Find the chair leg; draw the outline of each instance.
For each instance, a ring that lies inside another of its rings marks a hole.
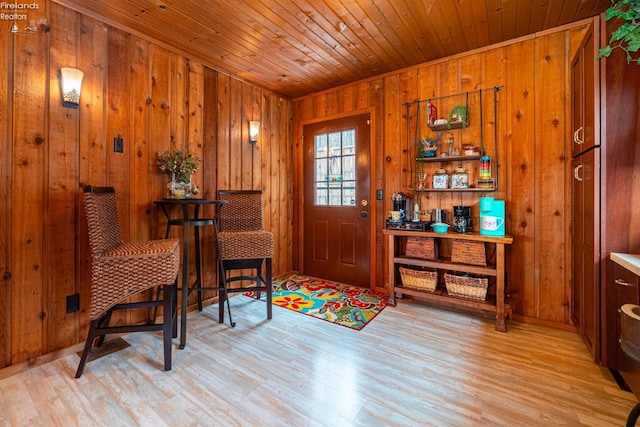
[[[95,333],[97,329],[101,319],[98,319],[91,321],[86,342],[76,373],[75,378],[80,378],[82,374],[89,354],[93,345],[93,341],[95,340]]]
[[[172,306],[171,310],[172,314],[172,337],[177,339],[178,333],[178,300],[177,289],[178,283],[177,279],[174,281],[172,294],[171,301]]]
[[[225,290],[226,290],[225,282],[226,278],[226,274],[224,270],[222,264],[221,260],[219,264],[218,281],[218,291],[219,305],[218,303],[219,309],[219,318],[218,322],[223,324],[224,320],[224,308],[225,300],[227,297]]]
[[[97,327],[95,328],[100,329],[109,325],[112,314],[112,310],[109,310],[102,318],[98,319]],[[103,345],[106,337],[106,334],[102,334],[98,336],[99,338],[96,346],[99,347]]]
[[[163,287],[161,286],[157,286],[159,287],[155,288],[155,300],[156,302],[160,300],[161,298],[161,294],[163,290]],[[153,311],[152,317],[151,318],[154,322],[157,317],[158,307],[159,306],[154,306]]]
[[[227,273],[224,267],[224,261],[220,259],[219,266],[219,284],[218,288],[219,296],[219,323],[224,323],[224,308],[225,300],[227,306],[230,322],[231,327],[235,327],[235,323],[233,322],[231,313],[230,304],[227,286]]]
[[[268,319],[272,319],[272,259],[267,257],[266,262],[266,280],[265,284],[266,288],[266,294],[267,316]]]
[[[264,261],[262,261],[258,267],[256,269],[256,290],[252,292],[255,294],[255,298],[260,301],[262,290],[260,289],[261,283],[259,282],[265,283],[266,285],[266,281],[263,276],[262,272]]]
[[[172,339],[174,327],[173,304],[174,299],[175,287],[174,285],[163,285],[163,294],[164,298],[163,303],[163,330],[164,358],[164,370],[166,371],[171,370],[172,364]]]

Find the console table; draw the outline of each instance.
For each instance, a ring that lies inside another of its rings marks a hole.
[[[505,296],[505,245],[511,244],[514,239],[510,236],[501,237],[481,235],[477,233],[442,233],[389,229],[385,229],[382,233],[388,237],[388,257],[387,262],[389,304],[396,305],[396,295],[407,295],[444,305],[493,312],[496,316],[496,330],[506,332],[506,319],[511,313],[511,307]],[[442,271],[453,270],[453,271],[492,276],[496,278],[495,301],[489,300],[481,301],[451,296],[447,294],[446,290],[438,289],[432,292],[404,287],[396,281],[400,265],[408,266],[427,267]],[[419,237],[431,237],[438,241],[444,239],[456,239],[487,243],[495,244],[495,261],[486,267],[468,264],[454,263],[449,259],[441,257],[434,261],[413,257],[406,256],[402,249],[402,240],[412,236]]]

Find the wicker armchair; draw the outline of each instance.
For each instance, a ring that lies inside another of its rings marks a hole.
[[[262,192],[251,190],[219,190],[217,199],[225,200],[229,203],[220,209],[217,216],[218,230],[216,234],[218,247],[220,295],[219,306],[219,323],[224,322],[224,302],[226,301],[231,325],[234,326],[229,305],[228,294],[232,292],[242,292],[253,291],[259,299],[263,290],[266,294],[267,318],[272,319],[272,259],[274,251],[274,238],[272,233],[264,230],[263,221]],[[248,281],[255,284],[254,286],[230,287],[231,283],[236,281]],[[231,276],[232,270],[244,270],[239,275]],[[266,265],[266,274],[262,275],[263,265]]]
[[[91,295],[90,304],[90,324],[87,339],[76,374],[76,379],[81,376],[95,338],[99,338],[98,346],[103,345],[105,334],[162,330],[164,347],[164,370],[171,370],[172,336],[176,330],[175,317],[176,281],[180,256],[178,239],[169,239],[130,243],[122,243],[114,189],[110,187],[97,187],[87,186],[84,190],[84,205],[87,219],[89,242],[92,258]],[[152,308],[163,306],[163,317],[161,323],[109,326],[112,313],[118,310],[138,308]],[[129,297],[159,286],[163,286],[163,299],[155,300],[150,296],[148,301],[125,302]]]

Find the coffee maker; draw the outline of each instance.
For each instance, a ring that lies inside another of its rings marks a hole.
[[[473,231],[472,217],[471,212],[471,207],[467,206],[453,206],[453,212],[454,214],[452,232],[464,233],[471,232]]]
[[[481,235],[500,236],[505,236],[505,200],[496,200],[492,197],[480,197],[479,202],[480,216],[479,232]]]
[[[413,209],[412,199],[407,197],[404,193],[400,192],[395,192],[392,197],[392,211],[400,211],[400,222],[410,221],[410,216]]]

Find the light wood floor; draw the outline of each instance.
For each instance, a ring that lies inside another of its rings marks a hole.
[[[173,371],[162,372],[161,335],[143,332],[124,337],[132,346],[87,364],[83,377],[73,379],[79,358],[74,354],[0,380],[0,426],[168,426],[551,426],[622,426],[636,401],[634,395],[620,390],[609,372],[592,363],[580,339],[573,333],[509,321],[507,333],[495,332],[492,320],[407,302],[386,309],[360,332],[275,307],[272,321],[265,320],[265,304],[240,295],[231,299],[236,328],[216,323],[217,305],[189,314],[187,348],[174,351]]]

